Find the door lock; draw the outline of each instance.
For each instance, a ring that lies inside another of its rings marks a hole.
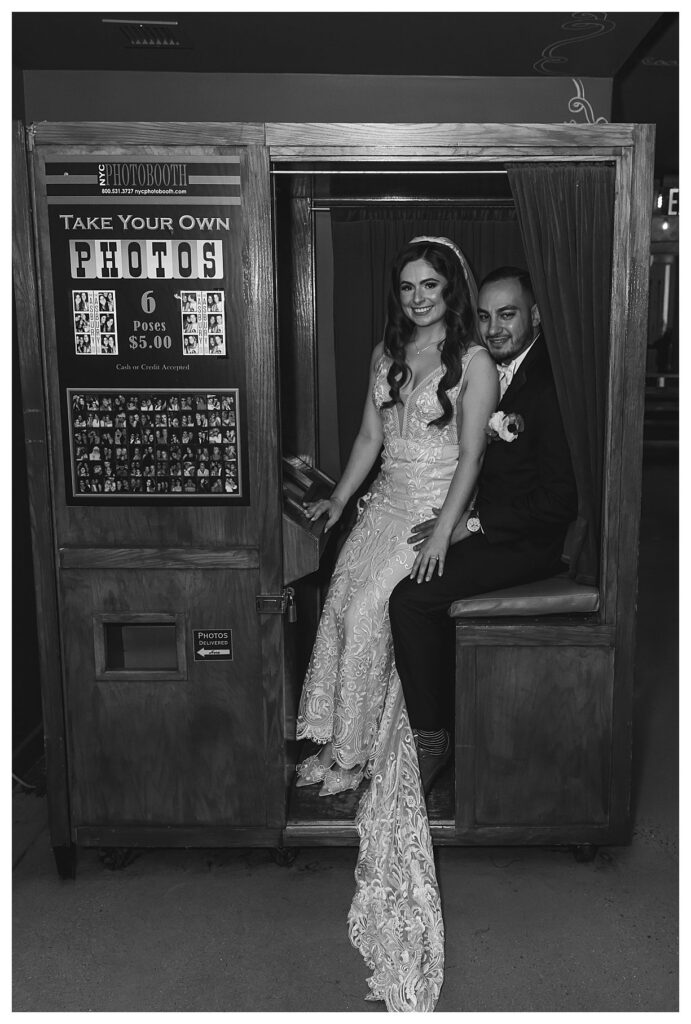
[[[261,594],[256,597],[256,609],[259,614],[283,614],[288,613],[288,622],[293,623],[297,621],[297,609],[295,601],[295,592],[293,587],[285,587],[280,594]]]

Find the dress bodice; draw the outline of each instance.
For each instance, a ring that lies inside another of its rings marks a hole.
[[[465,354],[462,361],[463,371],[458,383],[447,392],[453,410],[450,421],[441,427],[427,425],[442,414],[443,410],[437,396],[437,388],[446,368],[441,365],[420,380],[416,386],[405,394],[402,418],[397,406],[381,407],[390,397],[387,374],[392,362],[389,356],[383,354],[377,365],[373,393],[374,402],[382,416],[385,447],[399,440],[429,448],[458,444],[456,401],[461,387],[468,355]]]
[[[471,352],[463,357],[461,377],[456,385],[447,392],[452,408],[451,420],[442,426],[428,426],[444,412],[437,396],[437,388],[445,369],[441,365],[422,378],[414,388],[405,394],[403,405],[383,407],[390,396],[387,374],[393,360],[384,354],[376,364],[373,391],[373,400],[382,418],[384,438],[381,473],[373,487],[371,496],[387,505],[389,514],[408,521],[429,517],[431,508],[442,504],[459,459],[458,426],[456,404]]]

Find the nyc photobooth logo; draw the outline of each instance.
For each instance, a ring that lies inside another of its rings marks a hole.
[[[118,188],[182,188],[188,186],[187,165],[182,163],[128,162],[98,163],[98,184],[101,189]]]

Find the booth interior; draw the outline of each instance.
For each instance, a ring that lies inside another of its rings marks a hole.
[[[272,171],[275,232],[282,452],[284,463],[285,537],[307,530],[294,491],[294,476],[301,466],[310,499],[328,491],[328,481],[338,479],[358,430],[372,349],[383,336],[389,267],[401,245],[418,234],[448,236],[462,247],[478,282],[499,265],[529,267],[507,166],[479,161],[323,163],[274,164]],[[488,752],[495,746],[491,764],[450,763],[428,797],[428,810],[436,842],[458,841],[463,806],[469,833],[497,838],[506,824],[515,841],[524,841],[534,827],[571,829],[572,839],[582,839],[577,825],[605,823],[610,780],[608,688],[601,685],[602,663],[580,672],[581,682],[555,696],[554,673],[565,667],[572,679],[595,654],[581,638],[579,650],[565,651],[565,664],[557,668],[553,655],[525,663],[524,672],[542,677],[534,693],[526,679],[516,685],[515,672],[508,664],[485,666],[497,679],[511,674],[510,696],[493,694],[494,707],[477,700],[477,720],[458,729],[457,743]],[[366,492],[377,471],[375,466],[329,539],[319,535],[319,523],[309,528],[315,555],[306,574],[286,581],[295,593],[295,625],[287,624],[285,712],[288,770],[317,747],[295,741],[296,711],[322,604],[338,550],[353,523],[359,496]],[[585,587],[571,580],[551,581],[515,605],[483,614],[500,617],[533,644],[525,623],[541,626],[543,613],[554,616],[543,641],[547,644],[575,627],[591,631],[598,619],[599,591],[591,574]],[[366,782],[356,791],[320,799],[317,787],[288,787],[285,841],[354,841],[353,819]],[[564,804],[564,788],[579,788],[560,776],[552,787],[544,780],[560,729],[555,699],[579,725],[580,740],[563,736],[565,747],[559,762],[567,773],[569,758],[579,761],[582,791]],[[478,659],[487,658],[487,648],[469,653],[459,643],[458,713],[473,714]],[[520,796],[508,781],[511,798],[498,796],[517,758],[533,797]],[[456,791],[455,774],[461,766],[469,770],[475,793]],[[487,769],[486,814],[475,809],[482,768]],[[477,619],[483,608],[455,608],[461,634],[464,614]],[[519,635],[517,647],[504,648],[512,661],[528,651]],[[519,702],[522,695],[532,702],[527,716],[505,702]],[[598,343],[607,349],[608,314]],[[501,646],[508,642],[500,627],[493,640]],[[611,237],[612,219],[600,226]],[[604,274],[608,293],[611,258]],[[532,755],[515,747],[532,744]],[[300,572],[299,560],[287,574]],[[547,698],[541,713],[536,701]],[[480,739],[478,727],[489,731]]]

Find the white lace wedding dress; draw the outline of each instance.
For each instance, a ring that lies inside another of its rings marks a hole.
[[[355,873],[357,888],[348,917],[350,938],[373,972],[368,998],[385,1000],[388,1010],[433,1010],[443,981],[444,935],[431,838],[412,733],[394,660],[387,601],[394,586],[410,572],[416,553],[408,541],[413,524],[433,517],[432,509],[442,505],[459,459],[456,402],[468,364],[478,349],[473,347],[464,357],[461,381],[447,393],[455,414],[443,428],[427,426],[442,413],[436,392],[444,368],[438,368],[422,380],[407,396],[403,407],[380,408],[389,397],[387,355],[380,359],[376,371],[373,397],[383,419],[384,437],[382,469],[369,494],[361,500],[357,521],[339,556],[326,599],[300,701],[296,736],[323,743],[331,740],[338,766],[356,771],[355,784],[365,771],[372,781],[360,803],[356,820],[361,844]]]

